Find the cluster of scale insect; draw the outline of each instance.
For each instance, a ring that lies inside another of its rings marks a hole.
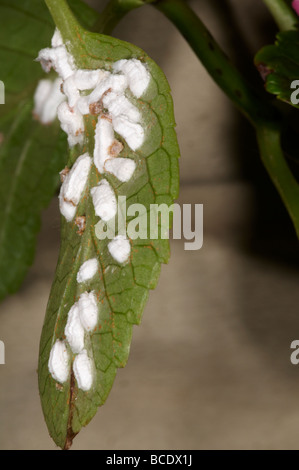
[[[67,133],[69,146],[83,145],[85,133],[83,116],[90,114],[97,117],[95,129],[93,156],[86,152],[79,156],[71,169],[61,171],[62,183],[59,196],[59,208],[68,223],[74,219],[82,234],[85,227],[84,222],[76,216],[77,208],[87,183],[92,164],[103,177],[96,186],[89,188],[94,207],[95,214],[106,223],[117,215],[117,201],[113,188],[105,177],[106,173],[112,174],[121,182],[126,182],[131,179],[136,169],[136,162],[132,159],[122,157],[123,144],[116,138],[115,133],[121,136],[132,151],[136,151],[144,143],[145,135],[140,110],[127,98],[127,90],[136,98],[140,98],[150,83],[150,74],[145,65],[137,59],[119,60],[114,63],[111,71],[78,69],[73,58],[65,46],[58,30],[56,28],[50,48],[42,49],[37,59],[47,73],[53,68],[59,76],[55,81],[44,79],[39,82],[34,97],[35,104],[34,111],[35,117],[45,124],[52,122],[57,115],[62,129]],[[99,306],[94,292],[84,292],[69,310],[64,332],[65,340],[57,339],[51,350],[48,364],[49,370],[54,380],[62,384],[69,379],[71,366],[69,348],[74,356],[72,367],[78,387],[86,392],[92,387],[94,374],[94,364],[85,347],[86,336],[94,329],[98,322]],[[108,244],[108,250],[117,263],[125,263],[129,258],[131,249],[130,242],[125,235],[117,235]],[[77,273],[77,282],[82,283],[91,279],[98,273],[98,263],[96,257],[83,262]]]

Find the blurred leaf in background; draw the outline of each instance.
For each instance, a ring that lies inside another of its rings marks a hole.
[[[36,0],[19,1],[15,0],[6,1],[0,0],[0,16],[1,20],[0,37],[0,78],[5,86],[5,104],[0,106],[0,216],[1,220],[0,231],[0,299],[18,290],[34,258],[36,237],[40,227],[41,213],[54,195],[59,183],[59,172],[65,165],[67,157],[67,148],[65,135],[61,130],[57,120],[51,125],[45,126],[32,118],[34,91],[38,82],[44,75],[39,63],[35,61],[40,49],[49,45],[54,31],[54,24],[44,1]],[[70,3],[74,11],[78,14],[83,25],[91,27],[98,18],[98,14],[84,3],[79,0],[71,0]]]

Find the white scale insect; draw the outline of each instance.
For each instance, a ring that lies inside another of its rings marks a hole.
[[[140,98],[150,83],[150,74],[144,64],[137,59],[121,60],[114,63],[112,72],[101,70],[87,70],[77,69],[73,58],[68,52],[57,28],[51,42],[52,47],[41,50],[37,59],[46,73],[53,67],[60,77],[54,81],[42,79],[39,83],[34,94],[34,116],[44,124],[50,124],[57,116],[60,121],[62,129],[67,133],[69,146],[82,145],[84,141],[84,124],[83,115],[92,113],[99,116],[95,131],[95,142],[93,158],[86,152],[78,158],[69,172],[65,175],[61,188],[59,198],[60,211],[69,223],[73,220],[86,185],[92,162],[101,174],[111,173],[123,183],[130,180],[137,166],[133,159],[118,157],[124,146],[114,137],[117,132],[134,152],[141,147],[145,138],[141,114],[138,109],[128,98],[126,93],[128,89],[136,98]],[[94,363],[86,348],[86,337],[98,324],[98,303],[94,292],[84,292],[69,310],[65,332],[66,340],[56,340],[51,349],[48,365],[49,370],[54,380],[63,384],[70,378],[71,356],[75,355],[73,363],[73,370],[79,388],[85,391],[91,390],[94,379]],[[102,179],[98,184],[90,190],[96,214],[106,222],[116,216],[117,204],[114,190],[106,179]],[[118,235],[107,246],[112,257],[119,263],[125,263],[130,256],[131,246],[126,236]],[[83,283],[93,278],[98,271],[98,263],[96,257],[83,262],[77,273],[77,283]],[[101,112],[103,108],[108,109],[108,115]],[[82,93],[90,90],[89,94]]]

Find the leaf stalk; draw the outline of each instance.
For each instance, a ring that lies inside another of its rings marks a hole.
[[[298,17],[291,7],[283,0],[263,0],[268,9],[275,21],[280,30],[283,31],[294,29],[296,29],[296,25],[298,25]]]

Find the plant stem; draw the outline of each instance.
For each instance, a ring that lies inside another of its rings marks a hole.
[[[84,30],[71,10],[66,0],[44,0],[53,18],[55,25],[58,28],[69,51],[74,57],[78,67],[85,68],[85,63],[82,39]],[[143,5],[142,0],[110,0],[103,12],[99,16],[92,29],[102,34],[110,34],[112,30],[116,25],[130,10],[139,6]]]
[[[281,139],[281,130],[278,125],[271,123],[267,123],[257,128],[257,139],[262,160],[288,211],[294,225],[298,237],[299,239],[299,186],[292,173],[285,159],[281,146],[280,137]]]
[[[159,10],[177,27],[213,79],[238,108],[251,122],[256,128],[260,122],[276,119],[277,115],[276,109],[270,105],[264,96],[254,90],[246,81],[217,43],[205,26],[189,6],[183,0],[160,0],[152,4]]]
[[[66,0],[44,0],[51,14],[53,19],[56,26],[60,32],[63,38],[64,42],[68,43],[68,48],[77,61],[80,56],[80,33],[83,29],[72,12]]]
[[[229,60],[201,21],[189,7],[181,0],[159,0],[153,4],[159,10],[178,28],[214,80],[226,94],[252,123],[256,129],[258,143],[262,160],[288,211],[299,238],[299,187],[284,157],[280,142],[281,128],[276,110],[262,97],[251,88],[240,73]]]
[[[289,5],[283,0],[263,0],[273,17],[277,25],[281,31],[296,29],[296,25],[298,24],[298,17]]]

